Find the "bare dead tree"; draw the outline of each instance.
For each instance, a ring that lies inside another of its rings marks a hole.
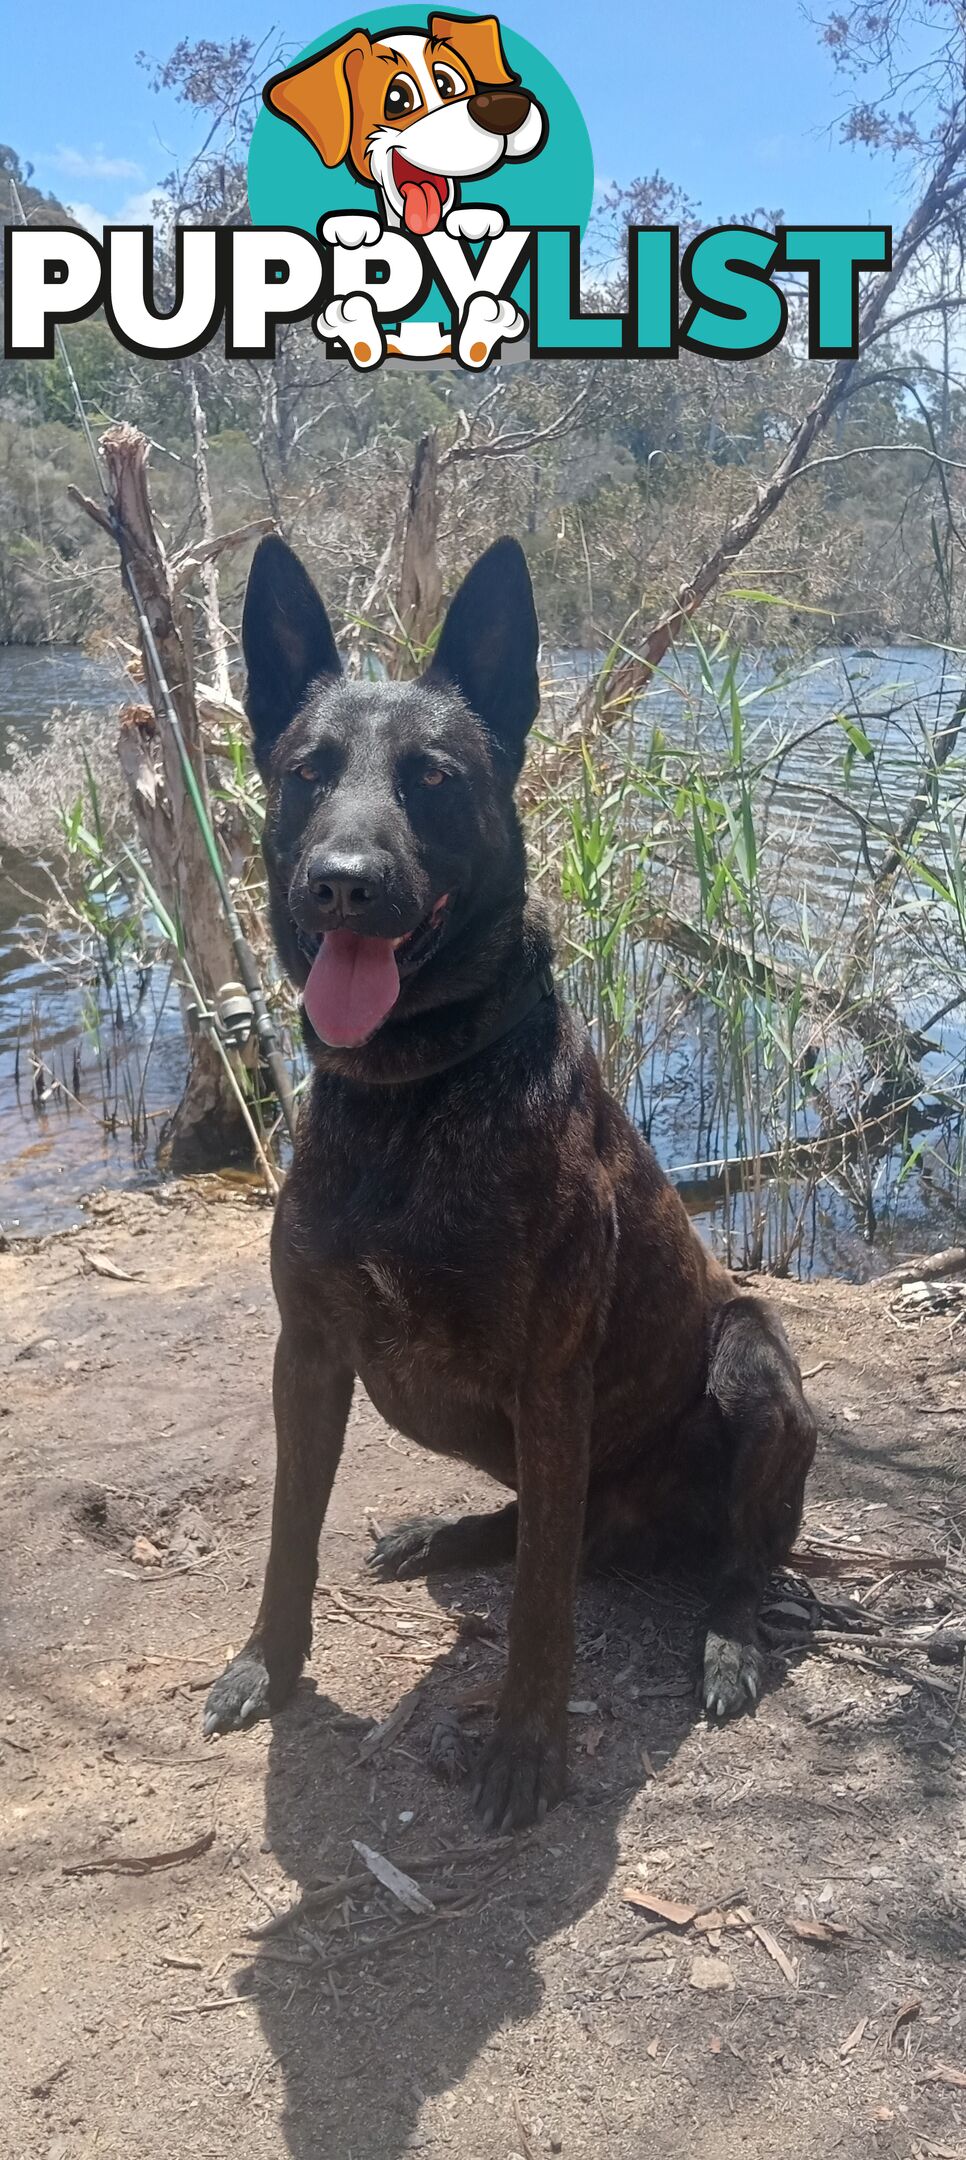
[[[149,858],[156,888],[181,937],[190,972],[210,1013],[223,986],[237,976],[236,960],[200,826],[193,807],[164,693],[139,621],[139,639],[150,708],[128,708],[122,716],[119,752],[128,784],[138,832]],[[138,430],[122,422],[105,431],[99,446],[107,477],[108,510],[72,489],[72,496],[119,545],[123,581],[129,593],[133,573],[209,825],[211,812],[201,726],[188,644],[178,602],[176,577],[160,543],[148,488],[148,442]],[[177,1170],[211,1167],[248,1154],[251,1135],[211,1028],[202,1024],[186,989],[182,992],[188,1015],[189,1072],[182,1100],[163,1134],[161,1154]],[[249,529],[201,544],[191,560],[207,560],[248,533]],[[254,1062],[253,1043],[246,1054]]]
[[[600,674],[581,701],[569,733],[578,734],[590,723],[612,726],[643,691],[674,642],[729,569],[777,511],[796,475],[807,470],[810,451],[854,382],[858,361],[841,359],[832,367],[818,396],[795,425],[785,450],[769,480],[759,484],[746,506],[728,524],[721,538],[679,589],[672,604],[636,641],[639,649],[629,654],[625,644],[634,622],[625,628],[624,653]],[[892,269],[876,278],[859,310],[858,345],[864,355],[882,328],[889,301],[911,263],[926,243],[933,241],[966,192],[966,107],[961,104],[944,135],[939,156],[923,193],[894,248]]]
[[[194,469],[201,534],[204,551],[199,558],[199,575],[206,633],[211,661],[211,683],[216,697],[227,703],[231,696],[228,656],[228,637],[220,606],[218,557],[212,546],[216,535],[209,474],[207,417],[200,397],[196,368],[192,359],[183,364],[192,434]]]
[[[411,474],[404,525],[402,563],[397,607],[400,624],[409,650],[422,652],[439,621],[443,591],[438,549],[439,527],[439,447],[437,430],[431,429],[418,441]]]

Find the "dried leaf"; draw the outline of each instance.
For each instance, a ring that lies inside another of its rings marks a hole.
[[[82,1256],[85,1269],[107,1279],[130,1283],[138,1278],[134,1275],[122,1269],[107,1257],[83,1250]]]
[[[793,1918],[786,1922],[791,1932],[801,1940],[825,1946],[830,1946],[851,1938],[851,1930],[842,1924],[821,1920],[801,1920]]]
[[[132,1541],[131,1558],[138,1565],[144,1567],[157,1567],[161,1565],[163,1557],[162,1550],[144,1535],[139,1535]]]
[[[921,2082],[938,2082],[959,2089],[966,2089],[966,2073],[953,2066],[937,2060],[921,2077]]]
[[[693,1924],[696,1932],[712,1935],[718,1933],[727,1928],[736,1928],[748,1924],[740,1920],[737,1911],[726,1909],[713,1908],[696,1914]]]
[[[903,2002],[896,2011],[888,2034],[887,2047],[891,2049],[900,2031],[912,2023],[920,2014],[922,2007],[921,1999],[910,1997]]]
[[[841,2057],[846,2057],[858,2046],[864,2035],[868,2025],[868,2016],[864,2016],[852,2030],[840,2045],[839,2052]]]
[[[797,1967],[788,1957],[770,1930],[762,1924],[752,1921],[750,1930],[768,1954],[778,1966],[790,1984],[797,1987],[798,1981]]]
[[[658,1897],[632,1887],[624,1891],[623,1900],[644,1911],[652,1918],[675,1927],[685,1928],[693,1922],[700,1909],[694,1905],[685,1905],[677,1901]]]

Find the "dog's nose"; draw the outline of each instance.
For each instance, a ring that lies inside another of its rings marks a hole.
[[[379,894],[380,880],[374,866],[360,856],[339,856],[318,849],[310,859],[306,869],[306,882],[311,896],[323,909],[335,911],[342,920],[349,920],[365,914]]]
[[[509,135],[522,126],[530,109],[531,100],[529,93],[523,90],[497,88],[490,90],[478,90],[468,101],[469,115],[484,129],[494,134]]]

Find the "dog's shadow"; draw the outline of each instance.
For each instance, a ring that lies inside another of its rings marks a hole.
[[[452,1639],[422,1678],[417,1709],[393,1742],[360,1761],[369,1720],[351,1718],[307,1680],[272,1729],[266,1791],[266,1833],[270,1848],[300,1888],[345,1870],[358,1838],[406,1868],[407,1856],[461,1850],[459,1867],[420,1872],[420,1881],[432,1890],[434,1877],[471,1909],[451,1915],[443,1902],[436,1917],[392,1946],[364,1954],[368,1926],[360,1906],[309,1924],[314,1939],[305,1964],[295,1962],[298,1934],[274,1935],[254,1949],[247,1980],[284,2083],[284,2124],[289,2152],[301,2160],[388,2160],[445,2141],[437,2108],[450,2106],[445,2125],[460,2150],[474,2149],[460,2132],[459,2082],[482,2057],[472,2092],[507,2152],[520,2147],[511,2096],[515,2064],[513,2032],[541,2005],[543,1950],[602,1897],[615,1870],[621,1821],[649,1779],[667,1770],[698,1717],[693,1654],[699,1607],[675,1586],[595,1576],[582,1584],[578,1613],[578,1653],[570,1722],[571,1780],[567,1798],[539,1829],[507,1843],[486,1839],[472,1812],[466,1783],[448,1789],[432,1776],[429,1758],[433,1728],[457,1705],[490,1692],[501,1671],[510,1573],[437,1580],[430,1588]],[[481,1634],[450,1624],[473,1607],[485,1606],[493,1629]],[[318,1629],[314,1671],[324,1670],[325,1640],[344,1631]],[[553,2093],[540,2108],[553,2130]]]

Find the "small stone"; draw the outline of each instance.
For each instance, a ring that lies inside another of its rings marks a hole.
[[[58,1345],[56,1336],[48,1335],[33,1340],[22,1347],[15,1355],[14,1363],[38,1356],[57,1349]]]
[[[193,1506],[186,1506],[181,1512],[171,1540],[171,1551],[181,1554],[194,1552],[201,1556],[212,1551],[214,1542],[210,1526],[199,1509]]]
[[[689,1977],[691,1986],[701,1992],[730,1991],[735,1987],[734,1975],[731,1968],[724,1959],[716,1956],[698,1955],[693,1959]]]
[[[131,1559],[138,1565],[144,1567],[152,1567],[161,1565],[162,1554],[160,1550],[150,1539],[143,1535],[139,1535],[134,1539],[131,1549]]]

